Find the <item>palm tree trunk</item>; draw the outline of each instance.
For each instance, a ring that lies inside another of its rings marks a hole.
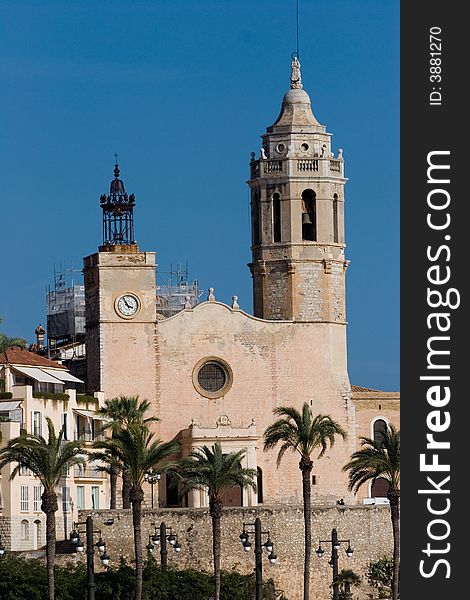
[[[116,499],[118,472],[115,467],[111,466],[110,475],[110,509],[116,509]]]
[[[399,577],[400,555],[400,512],[399,508],[400,496],[400,491],[396,489],[390,489],[387,495],[390,503],[391,518],[393,534],[393,541],[394,545],[393,550],[393,565],[392,588],[392,596],[393,600],[398,600],[399,596]]]
[[[126,470],[123,470],[122,475],[123,482],[122,489],[122,505],[123,509],[129,509],[131,506],[130,498],[131,482],[128,474]]]
[[[299,466],[302,473],[303,495],[304,519],[305,541],[304,570],[304,587],[303,600],[309,600],[310,594],[310,574],[311,552],[312,545],[311,538],[311,474],[313,467],[313,462],[307,457],[302,457]]]
[[[210,505],[210,513],[212,520],[213,553],[214,574],[215,580],[215,600],[220,600],[221,576],[220,568],[221,546],[221,527],[222,501],[218,498],[210,498],[209,507]]]
[[[142,509],[142,504],[144,497],[143,491],[141,487],[136,487],[132,486],[130,492],[130,497],[132,505],[133,526],[134,532],[134,543],[136,570],[135,591],[134,600],[141,600],[142,596],[143,565],[142,546],[142,533],[141,529]]]
[[[56,540],[56,529],[55,514],[58,509],[57,496],[54,490],[44,490],[42,497],[42,501],[41,510],[46,514],[46,560],[47,570],[48,592],[48,600],[54,600],[55,596],[54,581],[55,548]]]

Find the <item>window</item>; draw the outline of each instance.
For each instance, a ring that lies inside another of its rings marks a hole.
[[[217,392],[224,387],[226,380],[225,372],[222,366],[215,362],[209,362],[202,366],[198,373],[198,382],[203,389],[209,392]]]
[[[339,239],[338,218],[338,195],[334,193],[333,206],[333,239],[334,243],[339,243]]]
[[[29,522],[26,520],[22,520],[21,523],[21,539],[24,541],[29,540]]]
[[[388,429],[388,425],[384,419],[378,419],[374,422],[373,427],[373,437],[374,441],[381,442],[382,442],[384,438],[384,434],[386,434]]]
[[[29,510],[29,489],[27,485],[21,485],[20,490],[20,511],[23,512],[28,512]]]
[[[197,391],[202,395],[208,398],[218,398],[224,395],[230,389],[232,382],[232,373],[228,364],[220,358],[208,358],[200,361],[193,370],[193,383]]]
[[[254,191],[252,199],[252,217],[253,239],[253,245],[260,245],[260,212],[259,191]]]
[[[34,486],[33,491],[33,512],[39,512],[41,511],[42,495],[42,487],[40,486]]]
[[[76,487],[77,491],[77,510],[83,510],[85,507],[85,487],[81,485],[80,485]]]
[[[61,426],[64,432],[63,437],[64,440],[69,440],[68,431],[68,415],[67,413],[63,413],[62,416],[62,421]]]
[[[65,514],[66,513],[70,512],[70,488],[67,486],[63,486],[62,489],[62,510]]]
[[[41,436],[42,434],[42,417],[41,412],[37,411],[33,411],[32,416],[32,433],[35,435]]]
[[[95,510],[99,509],[99,487],[97,486],[92,486],[91,491],[92,509]]]
[[[22,464],[20,464],[19,469],[19,476],[26,476],[30,475],[29,469],[24,465]]]
[[[273,196],[273,243],[281,242],[281,203],[280,196],[277,192]]]
[[[316,207],[316,195],[314,191],[309,189],[302,191],[302,239],[309,241],[317,241]]]
[[[257,467],[257,498],[258,504],[262,504],[263,502],[263,482],[262,469],[259,467]]]

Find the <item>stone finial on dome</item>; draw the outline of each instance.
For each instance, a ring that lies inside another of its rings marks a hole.
[[[208,293],[207,300],[211,302],[215,301],[214,287],[210,287],[208,291]]]
[[[301,66],[298,57],[296,53],[292,54],[291,71],[290,85],[291,89],[302,89],[301,74]]]

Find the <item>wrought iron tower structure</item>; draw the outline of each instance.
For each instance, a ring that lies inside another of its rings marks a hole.
[[[103,210],[103,247],[135,245],[134,234],[133,213],[133,209],[135,205],[135,195],[126,193],[123,181],[119,178],[120,172],[118,164],[116,160],[114,171],[114,178],[111,182],[109,195],[103,194],[100,197],[100,204]]]

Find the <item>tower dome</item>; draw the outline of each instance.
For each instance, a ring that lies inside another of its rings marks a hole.
[[[278,127],[312,126],[315,128],[322,127],[313,114],[311,107],[311,102],[308,93],[302,89],[300,63],[297,56],[295,54],[292,59],[291,68],[290,88],[285,94],[282,101],[281,111],[276,121],[268,130],[268,132]]]
[[[125,193],[125,189],[123,181],[119,179],[120,171],[119,166],[116,162],[114,170],[114,178],[111,182],[110,187],[110,194],[123,194]]]

